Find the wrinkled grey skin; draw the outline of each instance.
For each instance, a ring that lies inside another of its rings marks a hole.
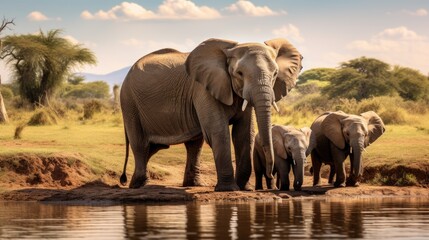
[[[363,173],[362,162],[362,151],[382,135],[385,130],[384,124],[381,118],[375,112],[370,111],[357,115],[347,114],[341,111],[325,113],[317,118],[311,126],[312,134],[309,148],[307,153],[311,153],[313,172],[313,185],[320,185],[320,170],[322,162],[331,165],[330,179],[336,173],[336,180],[334,183],[334,187],[354,186],[358,186]],[[346,182],[346,174],[344,161],[350,155],[351,170]]]
[[[135,158],[135,169],[129,188],[139,188],[147,183],[147,163],[153,154],[174,144],[185,143],[187,151],[187,160],[183,185],[188,186],[200,185],[200,163],[199,158],[204,140],[209,144],[213,152],[217,174],[216,191],[227,191],[249,189],[248,182],[251,172],[251,157],[254,135],[252,123],[252,109],[255,109],[257,126],[262,136],[264,152],[273,163],[273,152],[271,130],[271,106],[287,94],[290,89],[295,86],[296,79],[301,67],[302,56],[286,39],[275,39],[263,43],[249,43],[241,44],[232,41],[217,39],[209,39],[198,46],[190,53],[184,53],[171,49],[164,49],[148,54],[136,62],[131,68],[122,85],[120,97],[125,130],[127,152],[130,144]],[[231,139],[236,153],[236,172],[234,176],[231,157]],[[127,153],[121,180],[122,185],[126,183],[126,171]],[[272,166],[266,171],[272,178]],[[229,125],[232,125],[232,133],[229,132]]]
[[[288,191],[290,186],[289,175],[290,170],[292,169],[294,174],[294,182],[293,186],[296,191],[300,191],[302,186],[304,175],[304,164],[306,161],[306,152],[309,145],[309,142],[311,131],[308,127],[299,129],[289,126],[274,125],[272,128],[273,142],[275,163],[274,170],[277,175],[276,187],[279,189]],[[263,175],[265,178],[268,189],[276,189],[273,185],[272,179],[268,178],[265,170],[266,166],[266,162],[261,145],[261,140],[258,134],[255,139],[254,154],[253,158],[255,177],[255,190],[263,189],[262,182]]]

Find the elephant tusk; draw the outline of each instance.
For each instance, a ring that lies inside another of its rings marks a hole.
[[[363,151],[367,153],[368,153],[366,149],[364,148],[363,147]]]
[[[242,106],[242,111],[246,111],[245,110],[247,106],[248,102],[245,98]]]
[[[273,106],[275,110],[279,113],[279,109],[276,103],[273,101]]]
[[[354,153],[353,152],[352,147],[350,147],[350,154]]]

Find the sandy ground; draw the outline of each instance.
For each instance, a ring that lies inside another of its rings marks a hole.
[[[112,203],[136,203],[149,202],[153,203],[168,202],[200,201],[204,202],[217,201],[279,201],[296,198],[322,198],[333,197],[356,198],[383,197],[396,197],[400,196],[413,197],[429,197],[429,189],[422,187],[409,187],[375,186],[362,184],[358,187],[334,188],[328,184],[326,179],[322,179],[325,184],[320,187],[311,187],[312,176],[305,176],[303,191],[281,191],[273,190],[251,191],[221,192],[214,192],[215,179],[215,172],[212,165],[202,165],[202,179],[206,187],[180,187],[183,176],[183,170],[171,171],[177,173],[157,180],[156,176],[145,186],[139,189],[131,189],[119,185],[119,177],[116,173],[107,171],[103,176],[93,177],[95,176],[88,167],[79,160],[79,155],[74,158],[58,156],[42,158],[34,156],[21,157],[17,158],[0,159],[0,200],[11,201],[42,201],[80,203],[90,204],[103,202]],[[254,184],[253,176],[249,183]]]
[[[178,187],[149,184],[140,189],[131,189],[108,185],[100,182],[93,182],[76,188],[68,189],[30,188],[24,188],[4,191],[0,196],[0,200],[21,201],[54,201],[52,202],[65,201],[79,203],[105,202],[110,203],[130,203],[153,202],[153,203],[166,202],[203,201],[203,202],[220,201],[281,201],[286,199],[299,198],[316,198],[333,197],[356,198],[383,197],[396,197],[400,196],[415,197],[429,197],[429,189],[417,187],[367,186],[369,185],[362,185],[358,187],[344,188],[334,188],[330,186],[314,187],[307,186],[303,187],[302,191],[267,191],[269,190],[255,191],[219,192],[214,192],[212,187]]]

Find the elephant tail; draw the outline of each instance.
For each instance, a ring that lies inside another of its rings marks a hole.
[[[125,160],[124,165],[123,172],[120,178],[120,183],[124,186],[125,186],[127,182],[126,169],[127,164],[129,155],[129,140],[128,138],[126,129],[124,127],[125,131],[125,137],[126,145],[125,143],[126,151]]]

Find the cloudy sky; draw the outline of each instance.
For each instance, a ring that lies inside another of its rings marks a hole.
[[[355,1],[333,0],[275,0],[271,1],[253,0],[248,1],[226,0],[131,0],[127,1],[99,0],[41,0],[35,1],[21,0],[1,1],[0,15],[8,19],[14,19],[15,24],[12,29],[3,31],[1,37],[11,34],[22,34],[35,33],[40,30],[62,29],[65,37],[90,49],[96,54],[98,61],[97,66],[87,66],[77,70],[90,73],[105,74],[133,64],[140,57],[152,51],[166,47],[171,47],[183,51],[190,51],[201,42],[211,37],[228,39],[240,42],[262,42],[273,38],[284,37],[291,41],[300,51],[304,57],[304,70],[316,67],[336,67],[341,62],[362,56],[377,58],[391,64],[396,64],[420,70],[424,74],[429,74],[429,1],[417,0],[363,0]],[[0,73],[5,81],[10,78],[9,69],[0,62]]]

